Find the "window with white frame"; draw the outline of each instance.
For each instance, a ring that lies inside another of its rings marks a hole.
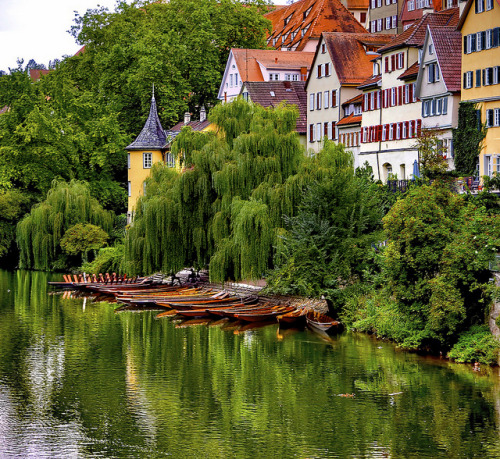
[[[279,79],[279,73],[270,73],[269,76],[269,81],[274,81],[272,80],[278,81]]]
[[[316,103],[316,109],[319,110],[321,109],[322,103],[322,92],[318,92],[317,94]]]
[[[152,153],[148,152],[144,153],[143,154],[143,168],[151,168],[152,166]]]
[[[440,80],[440,75],[439,68],[437,63],[429,63],[431,64],[427,64],[428,83],[434,83]]]
[[[297,74],[293,74],[292,77],[292,81],[298,81],[299,79],[299,75]]]
[[[403,69],[404,67],[404,53],[402,52],[397,54],[397,68],[399,69]]]
[[[393,15],[392,18],[392,28],[397,28],[397,15]]]
[[[332,127],[332,123],[330,122],[328,122],[327,125],[327,135],[328,139],[332,140],[333,131]]]
[[[393,106],[397,105],[396,104],[396,88],[394,87],[392,88],[391,89],[391,101],[390,105]]]
[[[329,108],[329,100],[330,92],[328,91],[324,91],[324,107],[325,109]]]
[[[401,137],[401,123],[397,123],[396,126],[396,138],[398,141]]]
[[[393,140],[394,132],[394,127],[393,123],[390,123],[389,126],[389,133],[388,140]]]
[[[320,141],[322,140],[321,129],[322,125],[321,123],[317,123],[316,126],[316,137],[315,135],[316,141]]]
[[[464,89],[468,89],[472,88],[473,82],[473,72],[471,71],[467,71],[469,72],[465,72],[464,77]]]
[[[371,9],[375,9],[376,7],[376,0],[371,0],[370,3]]]
[[[382,0],[377,0],[377,7],[382,7]]]
[[[128,197],[131,197],[131,181],[128,181]]]
[[[481,51],[483,48],[483,44],[482,40],[483,36],[482,32],[477,32],[476,37],[476,51]]]
[[[375,20],[371,21],[371,25],[370,29],[372,33],[375,33],[376,31],[376,26],[377,22],[378,21]]]
[[[328,62],[324,64],[325,66],[325,77],[331,76],[330,75],[330,63]]]
[[[382,19],[377,19],[377,31],[382,31]]]
[[[407,122],[403,122],[402,125],[402,137],[403,139],[407,138]]]
[[[131,155],[129,152],[127,155],[127,166],[129,170],[131,167]]]
[[[424,0],[416,0],[416,9],[422,9],[424,4]]]
[[[385,18],[385,29],[387,30],[391,29],[391,23],[392,19],[391,16],[389,16]]]
[[[314,110],[315,104],[315,94],[313,93],[310,94],[309,103],[309,110],[312,111]]]
[[[486,0],[486,11],[493,9],[493,0]]]
[[[409,0],[407,6],[408,4],[408,11],[412,11],[415,10],[415,0]]]
[[[485,12],[484,11],[484,0],[476,0],[475,3],[476,11],[474,12],[479,13]]]
[[[500,126],[500,108],[495,108],[494,111],[494,124],[492,124],[496,127]]]
[[[233,87],[233,74],[230,74],[229,77],[230,77],[229,86],[232,87]]]
[[[170,153],[166,153],[165,158],[165,162],[167,166],[172,168],[175,167],[175,158],[173,154],[169,152]]]
[[[285,81],[291,81],[291,74],[287,73],[285,73]]]

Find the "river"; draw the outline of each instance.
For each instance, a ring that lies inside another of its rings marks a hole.
[[[0,457],[135,457],[272,458],[387,457],[400,458],[500,457],[500,389],[498,369],[473,372],[470,367],[399,351],[390,343],[378,341],[362,334],[344,333],[327,341],[308,331],[280,330],[276,324],[240,333],[235,329],[206,325],[179,329],[171,319],[155,319],[156,312],[113,312],[116,305],[53,294],[46,281],[59,278],[42,272],[0,271]]]

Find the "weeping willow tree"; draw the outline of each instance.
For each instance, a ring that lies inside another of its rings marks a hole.
[[[186,266],[209,267],[212,280],[251,278],[261,277],[272,262],[277,229],[281,226],[283,213],[293,215],[301,196],[304,180],[298,175],[306,159],[295,129],[297,110],[292,106],[284,106],[274,109],[266,109],[241,100],[215,107],[209,117],[218,128],[218,133],[194,133],[188,129],[183,130],[173,144],[172,153],[183,160],[184,170],[180,175],[164,166],[155,167],[146,185],[148,195],[138,200],[135,220],[126,237],[126,265],[129,272],[148,273],[157,270],[168,272],[177,270]]]
[[[19,266],[22,268],[39,270],[60,269],[67,268],[60,243],[67,230],[80,223],[88,223],[98,226],[109,234],[113,224],[113,214],[103,209],[97,200],[91,196],[87,183],[73,180],[69,183],[65,182],[54,181],[52,186],[47,195],[46,200],[36,205],[17,225],[16,239],[20,252],[20,259]]]

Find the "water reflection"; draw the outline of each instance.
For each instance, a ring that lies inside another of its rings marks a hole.
[[[203,324],[179,329],[171,319],[155,320],[156,312],[114,314],[112,305],[59,295],[48,295],[46,273],[0,273],[0,456],[65,457],[69,456],[110,457],[130,456],[289,457],[496,457],[500,454],[499,427],[500,403],[498,369],[486,374],[477,374],[469,368],[398,351],[389,343],[377,342],[366,336],[345,334],[326,340],[302,330],[280,329],[275,325],[243,328],[234,322]]]

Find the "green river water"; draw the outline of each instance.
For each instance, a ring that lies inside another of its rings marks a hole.
[[[156,312],[114,312],[115,305],[53,294],[47,286],[48,280],[61,278],[42,273],[0,271],[0,457],[51,457],[300,458],[355,457],[431,458],[440,457],[500,457],[500,389],[498,369],[473,372],[470,367],[399,351],[392,345],[360,334],[344,333],[327,341],[308,331],[280,330],[276,324],[246,332],[209,324],[179,329],[171,319],[155,319]]]

